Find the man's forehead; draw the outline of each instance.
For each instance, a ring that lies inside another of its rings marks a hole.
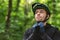
[[[44,11],[45,11],[45,9],[36,9],[36,11],[41,11],[39,10]]]

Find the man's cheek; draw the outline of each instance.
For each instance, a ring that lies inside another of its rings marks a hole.
[[[41,14],[39,15],[42,17],[45,15]]]

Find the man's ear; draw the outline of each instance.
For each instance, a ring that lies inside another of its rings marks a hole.
[[[49,15],[48,14],[46,19],[49,19]]]

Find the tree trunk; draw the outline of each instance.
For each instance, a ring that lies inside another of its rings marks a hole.
[[[15,10],[16,14],[14,18],[14,23],[17,17],[17,14],[19,10],[19,6],[20,0],[17,0],[16,9]]]
[[[20,0],[17,0],[17,3],[15,11],[17,12],[19,7]]]
[[[9,38],[9,33],[10,21],[11,14],[12,8],[12,0],[9,0],[8,9],[7,17],[6,21],[6,25],[5,29],[6,35],[5,34],[6,40],[10,39]]]

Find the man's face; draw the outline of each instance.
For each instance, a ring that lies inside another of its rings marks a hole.
[[[47,15],[45,10],[43,9],[36,9],[35,13],[35,17],[36,21],[44,21],[46,17],[46,15]]]

